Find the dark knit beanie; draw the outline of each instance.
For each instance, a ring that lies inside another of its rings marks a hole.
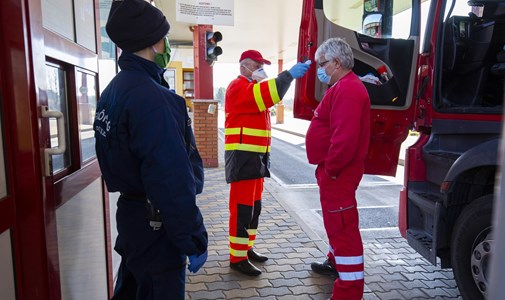
[[[135,52],[153,45],[165,37],[168,33],[170,26],[162,12],[151,4],[143,0],[113,0],[106,26],[106,31],[113,42],[124,51],[129,52]]]

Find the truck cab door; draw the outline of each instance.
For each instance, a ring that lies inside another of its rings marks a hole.
[[[332,37],[344,37],[353,50],[355,65],[353,70],[358,76],[370,79],[361,78],[371,98],[371,140],[364,173],[379,175],[395,175],[399,157],[400,147],[412,127],[415,114],[413,98],[418,60],[420,33],[420,1],[412,1],[389,0],[383,1],[361,0],[353,4],[345,0],[304,0],[299,35],[298,60],[303,61],[309,59],[313,61],[316,50],[321,43]],[[322,99],[327,86],[319,82],[316,75],[317,64],[313,63],[306,76],[297,80],[295,90],[294,117],[310,120],[316,107]],[[397,38],[392,33],[393,24],[403,30],[404,38]],[[373,82],[375,78],[382,81]],[[387,73],[381,76],[382,71]]]

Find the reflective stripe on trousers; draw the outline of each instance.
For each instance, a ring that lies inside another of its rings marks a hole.
[[[332,179],[325,173],[324,167],[318,167],[316,171],[316,175],[320,191],[320,198],[324,224],[331,248],[328,254],[329,259],[333,262],[340,277],[336,279],[333,286],[332,300],[361,300],[363,296],[364,284],[364,271],[363,248],[362,240],[359,230],[359,218],[356,204],[356,200],[350,201],[346,198],[346,203],[342,204],[339,198],[342,194],[342,189],[353,190],[358,183],[341,181]],[[344,184],[351,185],[347,187],[342,186]]]
[[[230,251],[230,262],[235,263],[247,258],[247,251],[253,247],[256,236],[258,226],[259,216],[261,212],[261,201],[263,189],[263,178],[258,179],[244,180],[230,183],[230,193],[229,208],[230,212],[229,227]]]

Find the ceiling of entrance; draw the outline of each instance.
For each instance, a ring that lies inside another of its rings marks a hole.
[[[240,55],[244,50],[251,49],[259,50],[265,58],[275,63],[282,58],[286,64],[296,58],[300,22],[302,6],[302,0],[256,0],[252,1],[240,0],[234,0],[234,26],[226,26],[214,25],[213,29],[222,33],[223,39],[219,44],[223,50],[223,54],[218,58],[219,62],[229,63],[238,62]],[[192,45],[193,35],[189,28],[193,24],[177,22],[175,12],[176,0],[155,0],[155,5],[164,12],[171,26],[169,38],[172,44],[181,44]]]

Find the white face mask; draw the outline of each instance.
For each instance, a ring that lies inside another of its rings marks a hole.
[[[256,81],[259,82],[267,78],[268,77],[266,73],[263,68],[260,68],[252,72],[251,78]]]
[[[259,82],[267,78],[268,77],[266,73],[263,68],[260,68],[254,71],[252,71],[247,67],[245,65],[241,65],[250,72],[252,73],[250,79],[254,80],[258,82]]]

